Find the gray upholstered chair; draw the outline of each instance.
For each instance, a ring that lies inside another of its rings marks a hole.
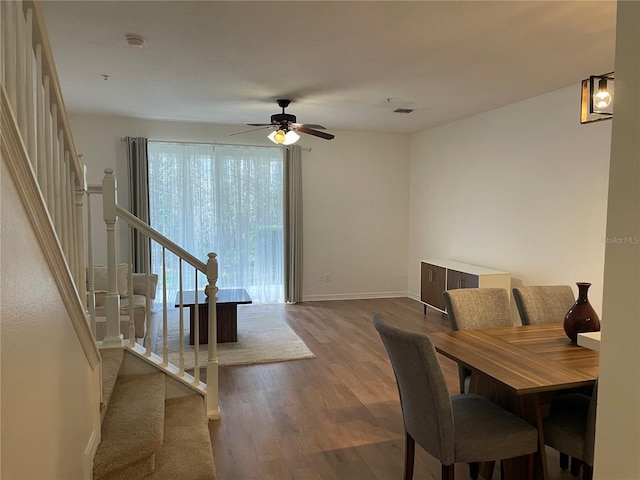
[[[524,420],[500,407],[489,400],[476,394],[449,395],[442,370],[435,350],[430,340],[426,335],[406,331],[388,324],[377,313],[373,318],[373,323],[381,337],[393,367],[398,387],[404,423],[406,445],[404,475],[405,480],[412,480],[416,443],[441,462],[443,479],[454,480],[454,464],[458,462],[474,464],[528,455],[528,478],[533,479],[534,454],[538,449],[538,434],[536,429]]]
[[[468,330],[512,326],[511,309],[507,290],[500,288],[469,288],[465,289],[446,290],[443,294],[443,299],[452,330]],[[463,366],[459,366],[460,393],[467,392],[471,372]]]
[[[516,305],[523,325],[538,325],[542,324],[563,322],[564,318],[568,311],[575,304],[575,297],[572,288],[568,285],[543,285],[541,286],[526,286],[513,288],[513,293]]]
[[[578,393],[565,394],[554,397],[551,404],[550,414],[543,419],[544,439],[547,445],[572,457],[572,474],[577,477],[581,464],[583,468],[583,480],[591,480],[593,475],[593,466],[597,401],[597,381],[590,396]]]
[[[572,288],[568,285],[542,285],[538,286],[526,286],[513,288],[513,296],[523,325],[536,325],[562,322],[567,312],[575,304],[575,297]],[[560,467],[565,471],[569,466],[569,456],[561,451],[560,456]],[[579,469],[579,465],[572,461],[572,473]]]

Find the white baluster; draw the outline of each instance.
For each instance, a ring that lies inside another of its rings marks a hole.
[[[217,255],[214,253],[208,253],[207,272],[209,299],[208,311],[209,315],[208,355],[206,375],[207,391],[207,414],[210,419],[220,418],[219,396],[218,389],[218,366],[217,343],[216,294],[218,290],[217,284],[218,276],[218,268]]]
[[[37,163],[36,156],[36,139],[35,124],[34,101],[34,91],[33,66],[34,60],[33,37],[33,9],[29,8],[26,13],[26,26],[27,30],[26,37],[26,52],[27,56],[26,67],[26,98],[27,120],[27,133],[26,138],[27,148],[31,164],[35,172]]]
[[[128,297],[129,330],[129,346],[133,347],[136,339],[135,334],[134,309],[134,299],[133,276],[133,263],[134,265],[133,256],[133,243],[129,240],[129,264],[128,287]],[[133,234],[133,227],[129,226],[129,232]]]
[[[38,44],[35,49],[36,55],[36,125],[37,147],[36,153],[37,161],[37,168],[36,169],[38,181],[43,197],[46,202],[47,194],[47,181],[45,137],[45,114],[44,79],[42,61],[42,45]]]
[[[50,79],[46,74],[44,77],[44,135],[45,139],[44,146],[44,161],[46,172],[45,180],[47,184],[46,193],[47,191],[46,201],[48,209],[54,224],[55,224],[54,209],[54,194],[55,190],[54,183],[54,177],[55,173],[54,169],[52,145],[51,115],[50,88]]]
[[[145,327],[146,336],[145,343],[146,347],[145,354],[148,358],[151,354],[151,287],[151,282],[149,276],[151,272],[150,261],[150,254],[145,255],[145,270],[148,276],[147,279],[146,312],[145,317],[146,324]],[[149,245],[149,249],[151,249],[150,241],[148,240]]]
[[[76,244],[76,235],[77,235],[75,219],[75,202],[76,180],[75,172],[72,170],[68,172],[70,187],[68,191],[67,205],[68,231],[68,256],[72,275],[77,286],[79,278],[78,271],[77,255],[76,254],[80,246]],[[69,159],[68,153],[67,151],[64,158]]]
[[[7,20],[3,26],[7,33],[5,47],[6,58],[5,69],[5,86],[11,107],[15,113],[17,104],[16,95],[17,69],[16,52],[17,54],[16,39],[17,11],[20,5],[15,2],[0,2],[6,5]]]
[[[64,177],[61,173],[63,168],[59,154],[57,131],[58,117],[58,107],[56,103],[52,103],[51,108],[51,159],[53,166],[53,173],[52,192],[52,202],[49,206],[49,211],[54,223],[59,240],[62,246],[62,222],[61,215],[62,209],[61,201],[62,195],[61,190],[63,187]]]
[[[91,194],[87,191],[87,263],[88,267],[87,276],[87,281],[89,293],[88,298],[88,307],[90,318],[90,325],[94,338],[96,337],[95,299],[94,272],[93,246],[92,235],[92,224],[91,201]]]
[[[163,245],[162,252],[162,267],[163,289],[163,361],[162,365],[167,367],[168,363],[168,322],[167,299],[167,283],[166,260],[166,249]]]
[[[24,15],[21,4],[16,13],[16,73],[17,77],[16,90],[16,107],[14,111],[18,123],[18,127],[23,140],[26,140],[27,124],[26,116],[27,116],[26,96],[25,92],[26,84],[25,54],[26,50],[26,28]]]
[[[184,376],[184,368],[185,364],[184,359],[184,343],[185,339],[184,326],[184,312],[183,283],[183,262],[182,258],[179,258],[179,372],[180,376]]]
[[[199,322],[199,312],[200,308],[199,303],[198,274],[198,270],[194,267],[195,281],[195,298],[194,300],[195,304],[193,312],[194,312],[194,317],[193,322],[190,323],[193,329],[194,351],[194,371],[193,375],[194,377],[193,384],[196,385],[199,383],[200,370],[199,349],[200,339]]]
[[[76,191],[76,220],[77,242],[78,247],[77,251],[79,274],[80,279],[79,284],[82,292],[85,292],[86,280],[86,272],[87,260],[85,255],[84,217],[84,199],[89,197],[85,196],[87,192],[87,186],[86,175],[87,169],[82,159],[82,154],[79,158],[81,165],[81,173],[78,179],[78,185]],[[91,239],[87,235],[87,244]],[[81,297],[84,301],[85,293]]]
[[[83,221],[83,202],[85,194],[85,187],[82,181],[75,180],[75,195],[73,221],[75,234],[73,251],[76,253],[75,261],[76,269],[75,273],[76,283],[83,304],[86,300],[86,282],[85,263],[82,254],[84,250]],[[83,164],[83,170],[85,168]]]
[[[58,146],[61,171],[61,185],[60,197],[61,201],[60,208],[60,212],[62,239],[62,246],[69,265],[71,265],[70,259],[71,255],[70,244],[70,235],[72,232],[70,225],[70,220],[69,213],[71,192],[73,188],[71,181],[71,170],[68,156],[64,156],[63,131],[60,129],[58,136]]]
[[[5,6],[6,2],[0,2],[0,83],[4,84],[6,83],[5,74],[5,47],[6,41],[5,36],[7,28],[6,29],[5,23],[7,20],[5,10]]]

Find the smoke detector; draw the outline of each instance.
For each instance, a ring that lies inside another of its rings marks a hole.
[[[411,113],[415,110],[414,109],[404,108],[398,108],[393,111],[394,113],[407,114]]]
[[[137,47],[141,48],[144,44],[144,39],[142,36],[133,34],[128,34],[127,33],[126,38],[128,45]]]

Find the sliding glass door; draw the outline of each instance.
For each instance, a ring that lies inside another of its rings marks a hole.
[[[280,303],[284,301],[283,294],[283,152],[281,148],[157,142],[148,141],[150,225],[195,256],[205,261],[209,252],[217,252],[219,265],[219,288],[245,288],[255,303]],[[167,256],[167,283],[170,294],[178,290],[178,259]],[[152,271],[161,274],[162,252],[158,245],[152,251]],[[191,270],[188,275],[183,275],[183,289],[194,289],[194,275]],[[203,288],[207,279],[203,276],[198,279],[198,288]]]

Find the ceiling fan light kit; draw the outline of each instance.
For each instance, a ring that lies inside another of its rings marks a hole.
[[[292,131],[285,132],[284,130],[277,130],[268,135],[268,139],[277,144],[281,144],[286,146],[291,145],[297,142],[301,138],[296,132]]]
[[[298,141],[300,137],[297,132],[300,132],[328,140],[335,138],[333,134],[320,131],[326,128],[322,126],[313,124],[303,124],[297,123],[297,119],[295,115],[285,113],[285,109],[292,102],[288,99],[280,99],[276,101],[282,109],[282,113],[271,115],[271,123],[252,123],[247,125],[251,126],[275,129],[275,131],[269,134],[267,138],[276,144],[287,145],[291,145]],[[249,132],[239,132],[238,134]]]

